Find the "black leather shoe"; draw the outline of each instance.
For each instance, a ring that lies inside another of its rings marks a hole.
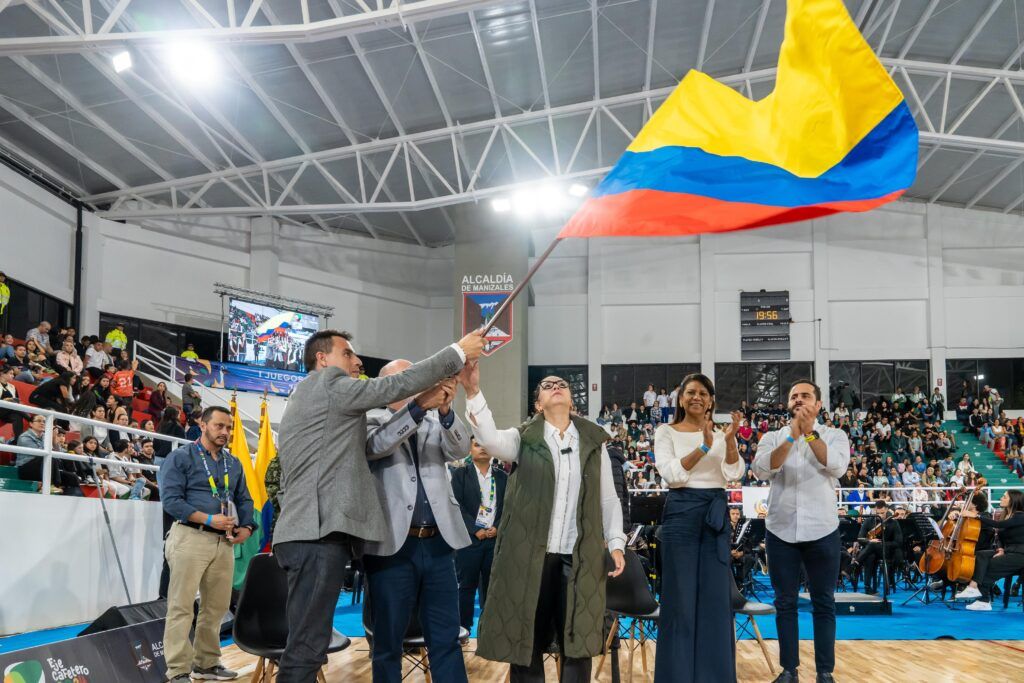
[[[799,679],[797,671],[783,670],[781,674],[772,682],[774,683],[798,683]]]
[[[824,673],[817,673],[816,679],[816,683],[835,683],[835,680],[831,672],[826,672]]]

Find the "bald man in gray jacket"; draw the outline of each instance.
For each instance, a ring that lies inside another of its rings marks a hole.
[[[366,459],[366,411],[414,395],[459,372],[466,361],[479,358],[485,340],[477,331],[396,375],[370,380],[356,380],[355,370],[362,364],[351,345],[351,334],[327,329],[311,336],[305,347],[305,365],[309,375],[295,387],[280,425],[278,458],[281,466],[280,515],[274,532],[274,553],[288,576],[288,640],[280,665],[277,683],[312,683],[324,663],[332,632],[333,614],[342,586],[346,566],[364,541],[383,541],[388,528],[376,483]]]

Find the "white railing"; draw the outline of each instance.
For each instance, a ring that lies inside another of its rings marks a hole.
[[[893,500],[891,494],[895,491],[910,491],[919,490],[941,492],[950,492],[954,494],[963,490],[956,487],[922,487],[902,488],[898,489],[894,487],[861,488],[850,488],[834,487],[838,495],[844,492],[861,491],[865,493],[882,492],[887,492],[890,496],[889,504],[893,506],[910,506],[915,507],[937,505],[947,505],[961,500],[932,499],[924,500]],[[982,489],[990,503],[990,507],[997,502],[992,500],[992,489],[1005,490],[1024,490],[1024,485],[1009,485],[1003,486],[990,484]],[[630,494],[658,494],[670,492],[670,488],[630,488],[626,490]],[[841,500],[837,497],[837,507],[848,506],[869,507],[873,505],[874,500],[857,501]],[[741,506],[743,501],[729,501],[728,506]],[[742,492],[742,489],[725,489],[727,494],[738,491]],[[758,488],[770,488],[768,487],[754,487]]]
[[[176,361],[178,357],[174,355],[140,342],[134,340],[134,358],[138,360],[140,369],[145,365],[147,372],[158,380],[177,384],[181,383],[176,379]],[[199,395],[204,405],[211,405],[230,408],[230,403],[219,396],[209,388],[197,382],[192,385]],[[240,416],[259,425],[260,418],[253,416],[237,405]],[[243,429],[247,435],[258,441],[259,433],[243,424]]]
[[[43,435],[43,449],[7,444],[0,445],[0,451],[44,458],[41,493],[49,496],[52,480],[50,467],[53,458],[82,462],[92,465],[111,465],[121,467],[125,466],[125,461],[109,458],[79,455],[74,453],[65,453],[53,450],[53,434],[56,418],[82,425],[90,425],[140,436],[153,440],[163,440],[170,441],[174,447],[187,442],[185,439],[118,425],[83,417],[11,402],[3,402],[3,408],[28,414],[46,416],[46,422]],[[158,471],[160,466],[131,462],[129,466],[133,469],[144,469],[150,471]]]

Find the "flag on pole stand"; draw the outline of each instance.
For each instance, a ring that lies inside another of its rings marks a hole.
[[[266,393],[264,393],[263,401],[261,407],[261,415],[258,446],[255,464],[255,475],[262,488],[263,503],[261,512],[259,516],[260,552],[269,552],[271,541],[271,531],[274,511],[266,489],[266,475],[270,464],[277,456],[273,433],[271,429]]]
[[[701,72],[690,71],[652,116],[607,175],[602,180],[482,328],[485,335],[563,238],[680,236],[754,228],[805,220],[837,213],[867,211],[899,198],[917,177],[918,128],[902,94],[852,20],[842,0],[787,0],[787,14],[773,93],[756,102]]]
[[[234,567],[233,586],[236,590],[242,587],[250,559],[260,552],[261,545],[260,540],[262,528],[261,516],[267,497],[264,482],[256,473],[244,430],[240,413],[237,408],[236,395],[233,395],[230,404],[233,423],[230,451],[240,462],[245,476],[246,484],[254,506],[254,523],[258,526],[248,540],[233,547],[235,562]]]

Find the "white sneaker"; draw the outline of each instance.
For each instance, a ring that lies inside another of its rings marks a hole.
[[[976,601],[966,606],[966,610],[977,611],[992,611],[992,607],[990,602],[984,602],[980,600],[976,600]]]
[[[956,600],[972,599],[976,599],[981,597],[980,591],[976,588],[968,586],[961,591],[956,594],[955,597]]]

